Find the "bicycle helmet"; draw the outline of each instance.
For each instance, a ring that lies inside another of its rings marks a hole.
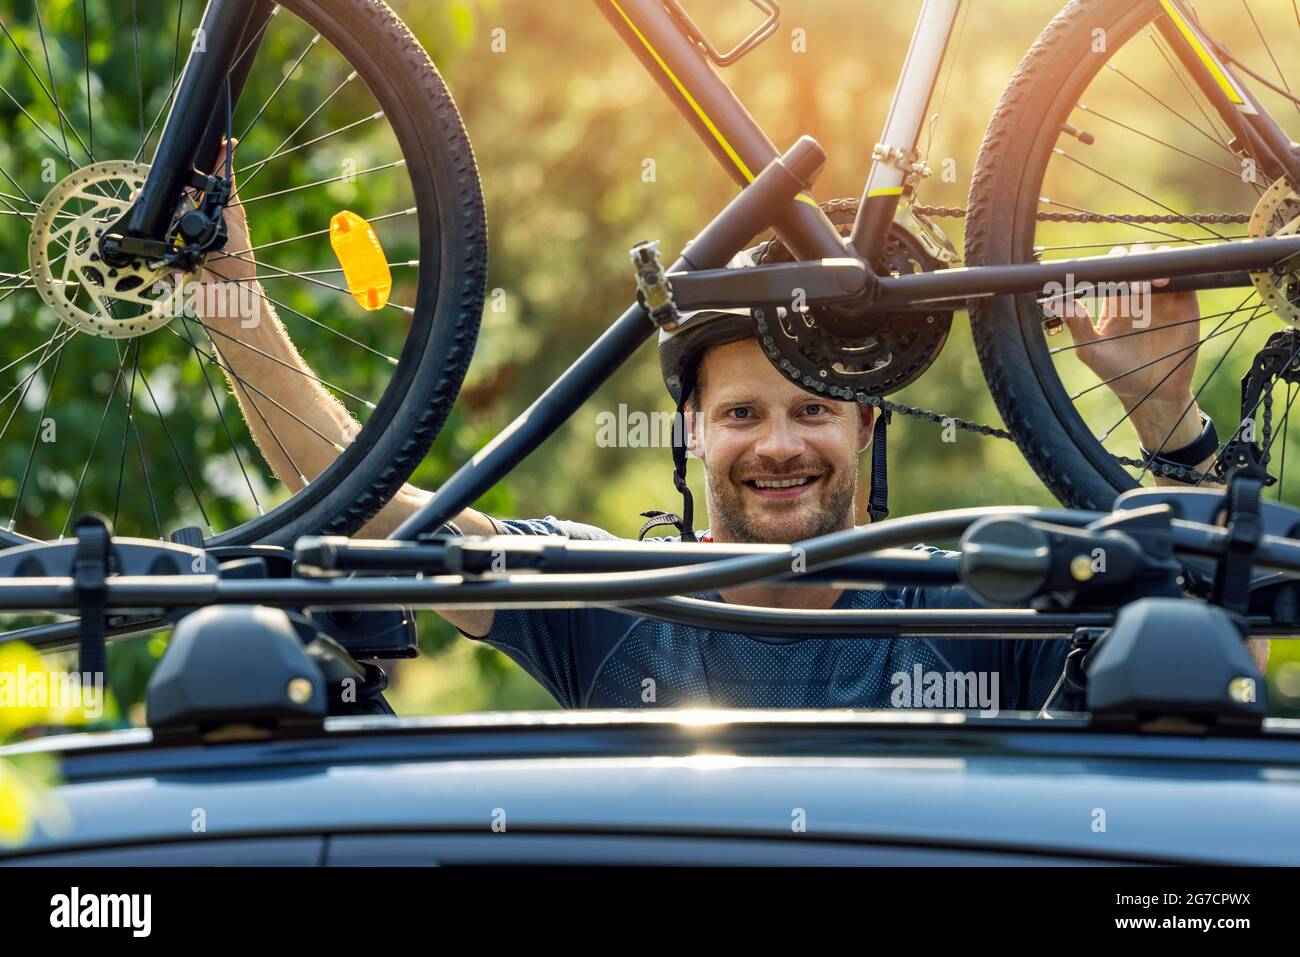
[[[686,451],[685,404],[695,390],[699,364],[705,352],[711,348],[757,336],[757,327],[750,309],[707,309],[683,314],[674,330],[659,329],[658,353],[664,383],[676,406],[672,447],[674,467],[674,485],[683,498],[682,516],[662,511],[648,511],[640,513],[648,519],[640,530],[639,539],[656,526],[674,525],[680,529],[682,541],[697,541],[693,528],[693,498],[686,481],[687,459]],[[889,417],[887,412],[876,418],[872,441],[872,479],[868,510],[873,522],[888,516],[885,431]],[[753,265],[754,249],[737,254],[727,268]]]

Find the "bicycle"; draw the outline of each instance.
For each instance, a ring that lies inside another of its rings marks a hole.
[[[1215,41],[1205,12],[1185,0],[1074,0],[1051,22],[1013,76],[984,139],[966,210],[925,207],[917,197],[929,170],[918,146],[947,48],[959,31],[960,0],[925,0],[861,200],[819,205],[809,192],[826,155],[806,137],[781,155],[718,72],[776,33],[781,9],[773,0],[752,0],[765,20],[732,51],[719,52],[677,0],[595,0],[597,8],[648,69],[742,191],[666,270],[648,245],[633,250],[640,297],[543,395],[395,534],[406,539],[435,529],[493,485],[571,415],[659,327],[698,307],[756,308],[773,362],[810,390],[921,417],[939,416],[885,398],[923,375],[943,346],[955,309],[970,304],[978,356],[1008,430],[944,416],[960,427],[1015,440],[1045,483],[1069,506],[1106,509],[1117,493],[1160,475],[1204,483],[1230,468],[1267,469],[1282,436],[1277,495],[1282,495],[1289,410],[1299,387],[1298,290],[1289,260],[1300,252],[1300,157],[1257,93],[1297,105],[1279,65],[1280,87]],[[13,272],[3,298],[37,290],[58,315],[53,333],[4,367],[19,369],[11,421],[21,407],[35,424],[30,441],[0,445],[15,466],[6,545],[51,537],[60,512],[65,535],[76,511],[107,504],[80,495],[112,411],[117,477],[100,494],[136,526],[190,545],[288,544],[304,533],[353,533],[401,486],[445,423],[476,340],[483,297],[486,229],[472,150],[450,94],[420,46],[386,5],[372,0],[210,0],[183,70],[178,65],[188,22],[178,2],[170,69],[145,103],[138,10],[131,4],[133,49],[113,50],[136,94],[93,121],[91,18],[66,6],[46,24],[36,3],[22,29],[8,22],[9,67],[58,121],[42,124],[7,88],[0,118],[66,161],[68,172],[38,203],[19,183],[49,175],[38,154],[0,173],[18,192],[0,195],[7,213],[33,223],[29,272]],[[365,420],[357,436],[319,436],[342,452],[325,473],[267,511],[239,451],[251,447],[241,423],[226,418],[209,372],[221,363],[221,334],[139,292],[178,272],[192,274],[224,244],[221,211],[232,195],[231,169],[210,171],[223,138],[268,151],[240,174],[243,204],[277,199],[299,233],[259,243],[257,251],[323,238],[322,223],[300,223],[302,191],[348,181],[301,163],[305,184],[273,162],[347,133],[381,127],[382,147],[360,139],[369,197],[391,202],[362,211],[380,229],[395,278],[391,304],[410,328],[357,323],[347,288],[317,278],[343,269],[291,269],[263,260],[259,279],[297,281],[295,296],[266,297],[290,319],[323,383]],[[1173,470],[1121,444],[1123,418],[1096,434],[1096,423],[1114,409],[1081,375],[1076,348],[1049,342],[1059,330],[1045,287],[1139,283],[1168,276],[1171,291],[1254,289],[1241,303],[1201,321],[1220,320],[1200,344],[1236,331],[1229,353],[1257,317],[1284,320],[1250,361],[1239,397],[1199,387],[1196,394],[1238,407],[1243,422],[1217,450],[1215,471]],[[89,454],[66,471],[35,466],[44,415],[66,344],[76,338],[113,339],[116,366]],[[1096,157],[1114,144],[1094,123],[1146,139],[1235,178],[1252,201],[1225,211],[1191,215],[1106,171]],[[1212,160],[1129,124],[1091,98],[1112,82],[1141,92],[1232,159]],[[306,59],[330,50],[339,85],[295,126],[268,110]],[[1117,214],[1071,203],[1062,169],[1087,169],[1160,212]],[[1043,258],[1049,252],[1117,245],[1104,226],[1138,226],[1140,238],[1191,247],[1127,257]],[[148,470],[136,403],[156,411],[155,443],[171,445],[181,471],[168,476],[161,506]],[[141,367],[172,339],[197,369],[155,391]],[[80,37],[85,87],[73,92],[53,79],[67,47],[45,40],[57,27]],[[1146,67],[1167,68],[1200,113],[1187,117],[1151,88]],[[217,412],[168,427],[177,383]],[[731,257],[771,227],[775,235],[755,267],[726,270]],[[935,220],[958,212],[966,217],[965,268]],[[126,117],[108,132],[114,155],[136,154],[131,162],[94,163],[106,116]],[[133,453],[147,495],[124,510],[121,492]],[[1148,35],[1160,54],[1133,66],[1120,57]],[[1273,433],[1272,394],[1284,382],[1288,394],[1279,432]],[[249,182],[270,169],[272,189],[249,196]],[[39,509],[31,504],[33,472],[47,476]],[[169,106],[151,163],[138,162]],[[331,123],[326,133],[297,139],[319,115]],[[188,465],[176,433],[199,438]],[[1245,5],[1269,58],[1278,66],[1264,29]],[[188,528],[164,528],[163,513],[179,515]],[[59,247],[68,220],[81,232]],[[197,472],[210,489],[207,504],[193,480]],[[1222,225],[1245,226],[1244,236],[1219,232]],[[72,501],[50,505],[61,489]]]

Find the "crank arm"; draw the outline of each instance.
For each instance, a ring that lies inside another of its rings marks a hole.
[[[729,268],[669,273],[667,278],[671,284],[674,301],[679,310],[744,308],[754,306],[790,306],[794,301],[809,306],[848,302],[863,299],[875,278],[863,261],[852,258],[838,258],[741,268]]]

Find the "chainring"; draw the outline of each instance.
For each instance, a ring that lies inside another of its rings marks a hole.
[[[781,371],[810,391],[851,399],[859,392],[879,397],[900,390],[920,377],[938,357],[950,331],[954,311],[943,309],[872,313],[856,320],[865,323],[864,335],[848,339],[829,332],[826,312],[816,307],[806,310],[756,311],[761,341],[769,357]],[[894,222],[875,267],[879,275],[895,275],[936,270],[942,266],[904,226]],[[842,236],[850,234],[858,206],[857,200],[836,200],[821,206]],[[755,266],[794,260],[779,239],[770,240],[759,249],[754,258]]]

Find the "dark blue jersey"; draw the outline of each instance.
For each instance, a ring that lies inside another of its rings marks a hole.
[[[711,630],[601,609],[496,610],[486,642],[504,652],[544,686],[562,706],[571,708],[684,707],[785,708],[876,708],[959,707],[986,711],[1040,709],[1061,674],[1068,642],[1057,640],[990,640],[883,637],[776,637]],[[834,607],[858,609],[980,607],[962,587],[844,591]],[[550,518],[493,521],[500,534],[560,535],[576,539],[617,540],[617,536],[597,527]],[[723,601],[716,592],[696,596]]]

